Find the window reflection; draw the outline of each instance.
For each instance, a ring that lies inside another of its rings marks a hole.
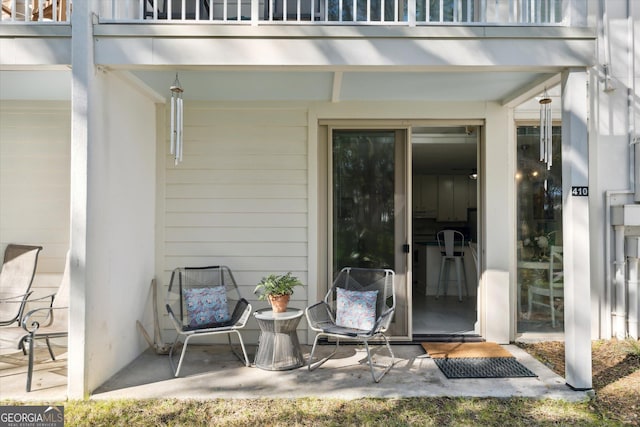
[[[562,332],[563,305],[562,282],[558,280],[558,268],[562,269],[560,257],[554,255],[562,252],[562,180],[561,157],[561,127],[553,126],[553,165],[548,171],[546,164],[540,161],[539,142],[539,128],[535,126],[519,126],[517,130],[517,170],[516,174],[517,196],[517,226],[518,290],[517,294],[518,332]],[[548,285],[553,282],[553,289]]]
[[[333,267],[335,272],[346,266],[360,267],[393,268],[394,262],[394,197],[395,133],[387,131],[334,131],[332,155],[333,167]]]

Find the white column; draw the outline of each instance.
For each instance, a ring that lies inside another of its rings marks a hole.
[[[589,187],[588,136],[587,125],[588,109],[587,86],[587,71],[583,69],[569,69],[562,74],[562,168],[563,204],[564,283],[565,343],[566,382],[571,387],[577,389],[592,389],[591,330],[591,309],[590,248],[589,225],[589,197],[572,194],[572,187]]]
[[[75,2],[71,18],[72,26],[72,53],[71,118],[71,152],[70,215],[71,219],[70,234],[70,324],[68,342],[68,398],[75,399],[86,398],[89,392],[87,382],[86,309],[86,295],[87,209],[87,188],[89,125],[88,119],[90,115],[88,98],[89,88],[94,77],[91,14],[93,1]]]
[[[481,279],[481,292],[478,301],[483,322],[481,331],[487,340],[502,343],[509,343],[512,336],[512,330],[514,315],[515,287],[510,284],[515,282],[512,275],[515,271],[515,181],[514,177],[515,167],[515,133],[510,109],[495,103],[488,103],[486,111],[486,135],[484,139],[482,193],[484,198],[483,231],[485,270]]]

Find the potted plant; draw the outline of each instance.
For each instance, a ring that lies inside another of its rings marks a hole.
[[[283,275],[279,275],[273,274],[263,277],[256,287],[253,293],[259,293],[259,300],[268,300],[271,304],[274,313],[278,313],[285,312],[291,295],[295,286],[303,286],[302,282],[290,272]]]

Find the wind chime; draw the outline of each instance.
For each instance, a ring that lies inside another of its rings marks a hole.
[[[178,75],[176,72],[176,77],[170,89],[171,93],[171,104],[170,131],[171,135],[170,140],[170,152],[174,157],[175,165],[182,161],[183,153],[183,100],[182,96],[184,91],[178,79]]]
[[[553,161],[552,120],[552,114],[551,103],[552,101],[545,88],[543,96],[539,101],[540,107],[540,160],[546,164],[548,170],[550,171]]]

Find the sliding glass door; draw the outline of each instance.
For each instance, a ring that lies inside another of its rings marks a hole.
[[[397,309],[392,334],[396,336],[408,336],[407,283],[408,234],[407,225],[406,193],[407,133],[403,130],[367,130],[333,129],[331,139],[330,165],[331,171],[330,201],[331,205],[330,215],[331,223],[330,267],[333,274],[345,266],[375,268],[392,268],[396,273]]]

